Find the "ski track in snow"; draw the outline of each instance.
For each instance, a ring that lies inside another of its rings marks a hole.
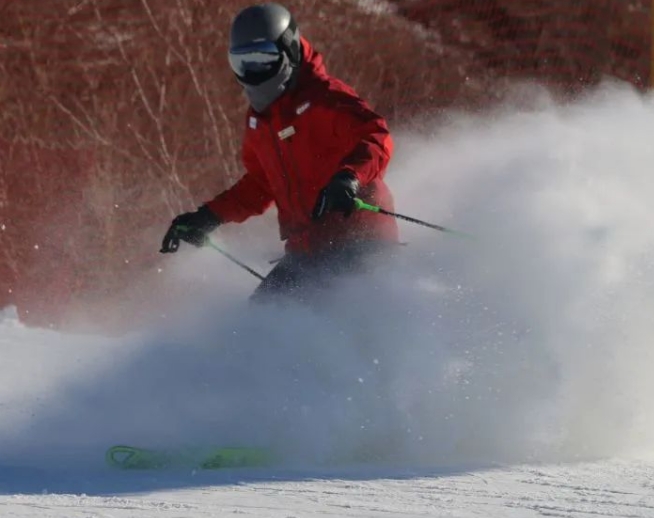
[[[10,308],[0,312],[0,517],[200,517],[207,516],[292,517],[435,516],[468,518],[557,517],[654,517],[654,361],[652,308],[654,304],[654,174],[654,102],[626,87],[612,85],[572,106],[560,107],[546,97],[535,111],[504,109],[483,118],[458,116],[433,133],[397,135],[397,154],[388,176],[397,198],[397,211],[478,235],[474,244],[403,224],[403,238],[409,241],[400,271],[375,270],[332,291],[322,307],[257,308],[244,304],[254,281],[213,253],[185,249],[165,263],[161,281],[184,286],[168,316],[151,329],[116,338],[23,328]],[[213,472],[114,472],[102,464],[105,447],[118,443],[152,446],[211,444],[269,446],[285,463],[275,468]],[[254,247],[233,243],[238,256],[259,258],[267,240],[257,237],[265,222],[250,226]]]

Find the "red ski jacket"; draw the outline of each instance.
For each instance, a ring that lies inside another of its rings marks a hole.
[[[327,74],[320,54],[303,38],[303,60],[295,87],[284,93],[262,114],[248,109],[242,153],[246,174],[231,188],[206,203],[222,222],[242,222],[251,216],[261,214],[275,202],[277,206],[281,240],[286,241],[286,251],[310,253],[355,241],[398,241],[398,231],[395,219],[367,211],[357,211],[347,218],[341,213],[328,213],[318,221],[311,220],[311,214],[321,189],[326,186],[335,173],[345,170],[352,172],[361,184],[359,196],[365,201],[393,211],[392,195],[382,178],[392,153],[392,141],[385,120],[373,111],[349,86]]]

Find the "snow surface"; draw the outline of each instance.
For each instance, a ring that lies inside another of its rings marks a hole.
[[[257,281],[210,250],[184,249],[168,260],[162,279],[186,283],[175,307],[164,308],[156,326],[111,337],[24,328],[9,307],[0,316],[0,516],[88,517],[167,516],[453,516],[457,517],[604,516],[654,517],[654,379],[653,375],[654,223],[654,103],[624,86],[610,85],[573,106],[559,107],[543,95],[537,111],[506,107],[486,117],[457,116],[433,131],[401,134],[388,179],[397,194],[397,210],[477,235],[476,241],[461,240],[415,226],[402,225],[406,246],[394,264],[371,264],[370,273],[342,283],[316,307],[252,307],[245,300]],[[116,472],[103,465],[104,449],[115,442],[155,446],[222,444],[270,447],[283,462],[271,468],[220,471]],[[268,242],[271,256],[278,252],[266,237],[236,249],[244,259]],[[271,225],[265,220],[243,226],[254,234]]]

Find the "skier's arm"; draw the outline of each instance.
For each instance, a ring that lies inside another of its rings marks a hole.
[[[335,106],[336,110],[334,127],[337,134],[346,132],[352,134],[356,142],[353,149],[350,149],[340,163],[339,170],[352,172],[361,185],[365,185],[377,178],[383,177],[393,151],[393,145],[388,126],[384,118],[377,114],[362,100],[354,95],[338,91],[335,95]]]
[[[252,216],[262,214],[269,208],[273,201],[267,181],[259,160],[253,150],[245,143],[243,147],[242,158],[246,173],[234,186],[220,194],[206,204],[222,223],[233,222],[242,222]]]

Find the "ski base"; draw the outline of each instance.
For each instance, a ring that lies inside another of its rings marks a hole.
[[[111,447],[106,451],[105,458],[108,465],[115,468],[126,470],[158,470],[176,468],[190,468],[206,470],[268,466],[271,462],[269,452],[260,448],[238,447],[195,448],[171,450],[148,449],[124,445],[116,445]]]

